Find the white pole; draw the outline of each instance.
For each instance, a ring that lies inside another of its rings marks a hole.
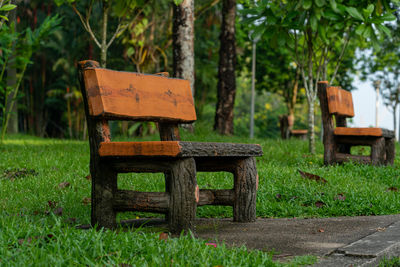
[[[376,92],[376,98],[375,105],[376,111],[375,122],[375,126],[378,127],[379,127],[379,115],[378,111],[379,107],[379,91],[381,82],[380,80],[376,80],[375,82],[374,80],[374,85]]]

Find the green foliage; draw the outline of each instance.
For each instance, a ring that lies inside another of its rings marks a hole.
[[[6,110],[9,105],[11,111],[16,99],[8,99],[12,92],[16,97],[18,94],[19,88],[28,64],[30,64],[32,55],[61,22],[61,18],[57,16],[52,17],[47,17],[40,26],[40,27],[33,31],[28,27],[25,32],[19,33],[14,33],[12,28],[6,27],[1,28],[0,35],[0,40],[4,41],[7,43],[6,47],[8,47],[4,52],[2,61],[2,66],[1,81],[0,85],[2,88],[0,91],[1,95],[4,100],[2,104],[2,115],[1,120],[2,124],[1,133],[1,141],[3,141],[10,116],[10,112]],[[14,64],[18,71],[17,82],[14,88],[12,88],[5,86],[5,81],[6,77],[4,75],[7,64]],[[13,58],[13,62],[8,62],[11,57]],[[15,41],[15,49],[11,49]]]

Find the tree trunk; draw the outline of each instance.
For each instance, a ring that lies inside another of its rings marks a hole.
[[[309,151],[311,154],[315,154],[315,137],[314,120],[315,119],[314,112],[314,106],[315,100],[313,101],[308,100],[308,129],[309,147]]]
[[[185,0],[179,5],[173,5],[173,76],[184,79],[189,80],[192,92],[193,98],[195,93],[194,84],[194,0]]]
[[[214,126],[214,130],[219,132],[220,134],[229,135],[234,134],[233,123],[233,112],[236,90],[236,79],[235,75],[236,57],[235,27],[236,7],[236,0],[223,0],[222,15],[222,21],[220,39],[220,44],[219,61],[217,103]]]
[[[105,1],[103,1],[103,16],[102,33],[101,52],[101,61],[100,63],[102,68],[106,68],[107,58],[107,36],[108,16],[108,11],[109,7],[107,2]]]
[[[173,4],[173,77],[176,77],[188,80],[190,83],[193,99],[195,94],[194,81],[194,76],[195,72],[194,67],[194,0],[184,0],[181,4],[177,5]],[[182,126],[193,132],[193,124],[186,124]]]
[[[17,97],[15,88],[17,84],[17,78],[16,76],[17,72],[15,64],[16,64],[15,60],[15,56],[11,56],[8,62],[7,67],[7,86],[10,86],[12,89],[12,91],[7,98],[6,109],[6,114],[10,113],[10,115],[7,127],[7,133],[18,133],[18,110]],[[14,27],[14,31],[16,31],[16,9],[9,12],[9,20],[11,27]],[[12,47],[13,51],[15,48],[15,42]]]
[[[397,113],[396,115],[397,109],[397,105],[399,104],[395,103],[397,104],[393,106],[393,120],[394,130],[395,140],[397,137],[397,115],[396,117]]]

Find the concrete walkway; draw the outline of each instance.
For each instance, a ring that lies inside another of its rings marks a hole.
[[[400,256],[400,215],[388,215],[386,216],[370,216],[348,217],[308,219],[259,219],[254,223],[235,223],[228,219],[198,219],[196,223],[196,236],[211,241],[219,242],[223,241],[227,244],[236,246],[245,245],[249,248],[267,251],[273,250],[277,252],[276,258],[283,258],[301,255],[314,255],[320,257],[316,266],[376,266],[383,257]]]
[[[275,259],[286,260],[298,255],[316,255],[319,259],[315,266],[377,266],[383,257],[389,258],[400,255],[400,215],[387,215],[385,216],[371,216],[301,219],[294,218],[286,219],[258,219],[253,223],[235,223],[230,219],[197,219],[195,235],[210,242],[224,242],[230,246],[239,246],[244,245],[251,249],[276,252]],[[147,226],[154,225],[166,227],[165,221],[158,219],[153,219],[146,222]],[[135,225],[143,224],[146,219],[134,220]]]

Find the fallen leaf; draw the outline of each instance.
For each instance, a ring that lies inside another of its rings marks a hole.
[[[298,171],[303,178],[318,181],[316,182],[320,182],[327,183],[327,182],[328,181],[323,178],[317,175],[301,171],[302,170],[298,170]]]
[[[282,195],[281,197],[281,193],[280,195],[279,193],[275,195],[276,200],[277,199],[281,199]]]
[[[216,248],[217,246],[217,244],[215,243],[205,243],[205,245],[210,246],[212,246]]]
[[[393,186],[389,187],[386,191],[392,191],[397,192],[398,190],[398,188]]]
[[[30,237],[26,238],[28,239],[18,239],[18,243],[19,245],[23,245],[25,243],[30,244],[32,242],[32,238]]]
[[[338,200],[343,201],[347,198],[346,197],[343,193],[341,193],[337,194],[334,198],[334,200]]]
[[[159,234],[159,240],[167,240],[169,237],[168,233],[163,232]]]
[[[382,232],[386,231],[386,229],[384,226],[383,228],[379,227],[376,229],[378,232]]]
[[[91,174],[88,175],[84,177],[88,180],[91,180],[92,178],[91,179]]]
[[[82,201],[83,204],[85,205],[89,205],[91,202],[91,198],[89,197],[85,197]]]
[[[321,228],[317,231],[323,233],[324,231],[325,230]]]
[[[48,201],[48,206],[51,208],[55,208],[57,206],[57,202],[53,201]]]
[[[325,203],[321,201],[316,201],[315,204],[316,207],[320,208],[326,205],[325,204]]]
[[[63,210],[64,209],[60,207],[56,209],[53,211],[54,214],[58,216],[62,216]]]
[[[38,171],[37,173],[36,170],[32,169],[22,168],[21,169],[17,168],[11,168],[13,169],[9,169],[5,170],[2,176],[4,178],[8,179],[13,180],[17,178],[23,178],[30,175],[34,176],[38,175]]]
[[[61,189],[65,188],[70,186],[70,183],[68,182],[63,182],[61,183],[57,186]]]

